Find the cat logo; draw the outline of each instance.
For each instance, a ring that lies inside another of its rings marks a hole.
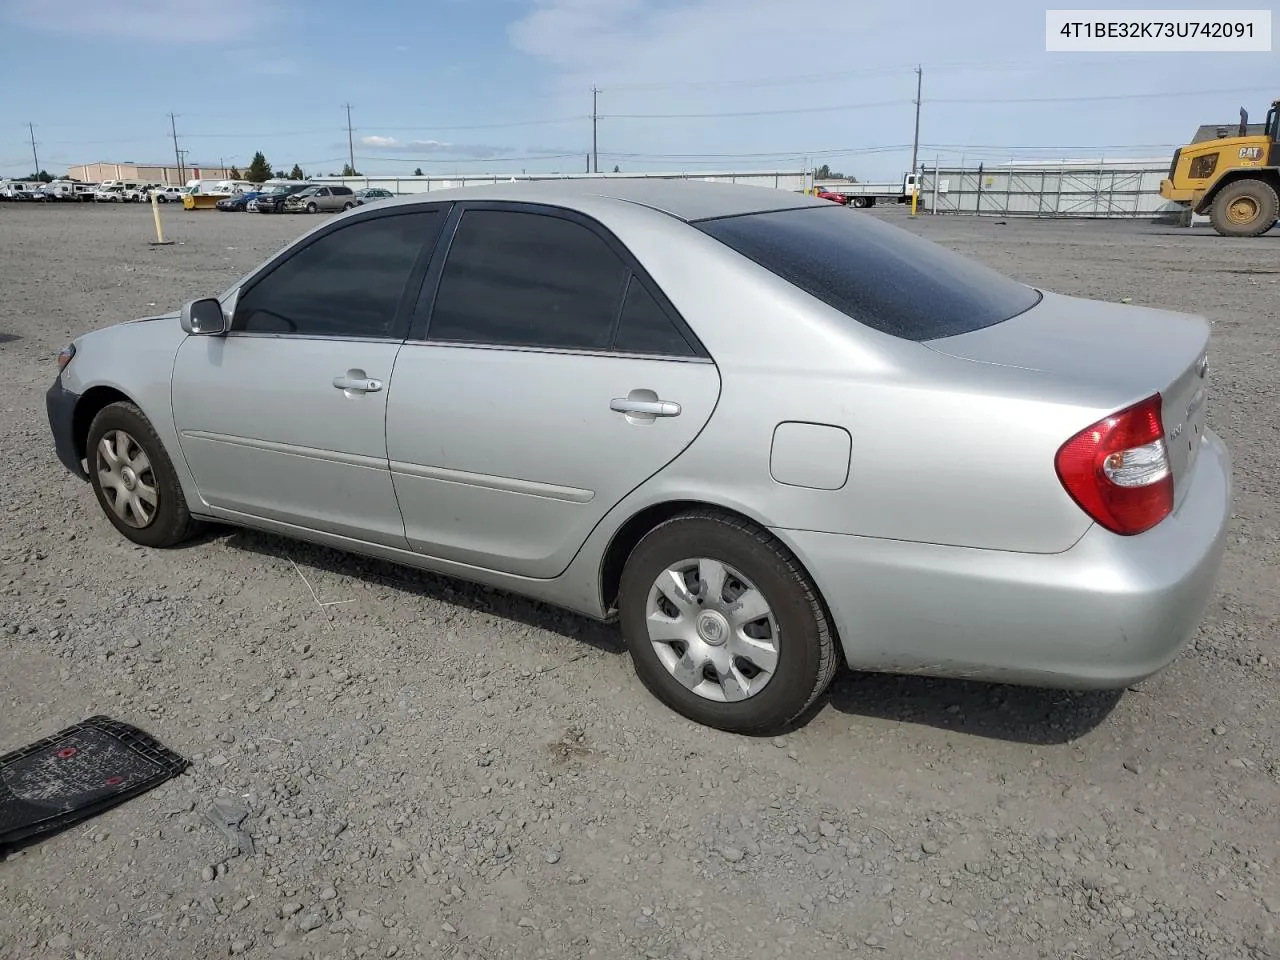
[[[1263,151],[1260,146],[1253,146],[1251,147],[1241,147],[1239,150],[1239,159],[1244,160],[1256,161],[1261,159]]]

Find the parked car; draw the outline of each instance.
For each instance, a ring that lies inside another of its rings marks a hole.
[[[814,194],[817,198],[835,202],[842,205],[848,205],[850,198],[842,194],[820,187],[814,187]]]
[[[395,195],[390,191],[379,188],[364,188],[355,192],[355,202],[357,206],[385,199],[392,199]]]
[[[355,195],[351,188],[339,185],[312,184],[305,189],[287,197],[284,202],[284,211],[291,213],[303,212],[311,214],[319,212],[328,212],[348,210],[355,206]]]
[[[183,191],[184,187],[177,185],[156,185],[150,193],[154,194],[156,201],[160,203],[181,203]]]
[[[216,209],[226,212],[236,212],[245,211],[249,203],[261,195],[261,191],[251,190],[237,193],[216,202]]]
[[[283,213],[286,199],[293,195],[306,190],[313,185],[306,182],[297,182],[286,185],[279,185],[266,188],[258,197],[253,200],[247,208],[260,213]]]
[[[1164,668],[1191,636],[1215,586],[1231,504],[1231,457],[1206,422],[1208,322],[1179,312],[1069,297],[1027,286],[881,220],[788,192],[710,182],[597,180],[498,184],[386,200],[318,225],[224,291],[165,314],[85,333],[63,350],[46,400],[55,451],[68,470],[89,481],[106,518],[126,540],[158,549],[182,543],[205,520],[257,528],[507,589],[619,624],[639,678],[661,701],[688,718],[720,729],[764,734],[793,724],[826,689],[841,659],[855,670],[905,672],[1070,688],[1123,687]]]

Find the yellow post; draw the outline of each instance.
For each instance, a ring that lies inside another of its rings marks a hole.
[[[159,209],[158,196],[154,189],[151,193],[151,202],[157,237],[155,241],[151,242],[151,245],[172,245],[172,241],[166,241],[164,238],[161,219]]]
[[[916,178],[913,177],[911,209],[911,215],[912,217],[916,216],[919,191],[918,186],[918,182],[916,182]]]

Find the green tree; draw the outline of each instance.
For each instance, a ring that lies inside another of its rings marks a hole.
[[[238,168],[233,165],[230,169],[229,173],[231,179],[236,180],[242,179],[242,175]]]
[[[424,175],[422,168],[418,167],[413,171],[413,176],[420,177]]]
[[[305,175],[299,164],[295,163],[289,175],[289,179],[296,180],[305,180]]]
[[[259,151],[254,154],[244,178],[253,183],[261,183],[271,178],[272,170],[263,153]]]
[[[349,163],[343,165],[341,176],[346,177],[355,177],[360,175],[356,169]]]

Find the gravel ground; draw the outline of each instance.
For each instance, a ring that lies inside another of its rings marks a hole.
[[[0,512],[0,753],[99,712],[140,725],[194,761],[189,771],[161,788],[0,863],[0,958],[560,958],[1035,957],[1055,958],[1280,957],[1279,798],[1280,720],[1273,706],[1280,616],[1280,423],[1277,234],[1249,242],[1145,224],[1098,224],[887,217],[1026,280],[1070,293],[1199,311],[1215,321],[1210,419],[1234,451],[1238,500],[1218,594],[1194,643],[1167,671],[1121,695],[1086,695],[924,679],[844,674],[811,722],[784,738],[752,741],[696,727],[662,708],[636,681],[611,629],[510,596],[263,535],[223,530],[176,552],[132,548],[101,517],[90,490],[55,461],[42,403],[58,350],[74,333],[219,291],[314,219],[164,211],[172,247],[155,249],[146,208],[0,205],[0,446],[17,456]],[[244,803],[256,852],[245,856],[204,818],[216,798]]]

